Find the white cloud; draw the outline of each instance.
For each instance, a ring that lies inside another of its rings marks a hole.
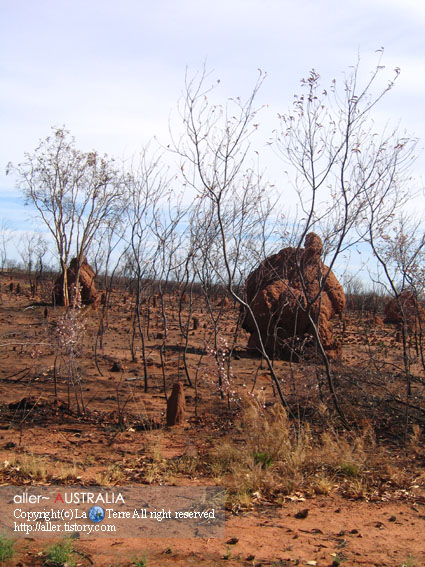
[[[420,21],[425,22],[425,3],[420,0],[371,0],[374,3],[384,11],[391,9],[404,18],[409,18],[412,22],[419,23]]]
[[[7,161],[19,161],[25,151],[31,151],[52,125],[67,125],[83,149],[93,148],[116,155],[133,154],[156,133],[162,141],[167,137],[169,113],[174,109],[183,87],[185,66],[198,70],[204,61],[222,81],[220,91],[224,97],[248,94],[256,79],[258,66],[269,74],[259,96],[259,102],[271,104],[268,113],[264,114],[263,129],[272,129],[275,112],[286,110],[291,103],[293,93],[299,90],[299,80],[314,66],[326,80],[340,77],[343,70],[356,62],[358,52],[366,70],[376,65],[376,49],[385,46],[384,63],[388,69],[402,68],[395,90],[383,100],[377,115],[383,123],[390,118],[401,123],[421,137],[425,137],[424,99],[425,89],[424,35],[425,3],[412,0],[305,0],[301,2],[289,0],[159,0],[155,2],[135,0],[75,0],[27,2],[12,0],[3,0],[0,28],[0,188],[12,189],[13,180],[2,175]]]

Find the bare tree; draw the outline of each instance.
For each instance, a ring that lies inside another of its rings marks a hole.
[[[99,318],[99,325],[94,349],[95,357],[95,363],[100,375],[103,375],[98,362],[98,346],[103,352],[104,342],[104,334],[109,325],[109,311],[110,301],[112,294],[115,275],[119,268],[126,251],[119,246],[124,240],[127,227],[124,222],[124,217],[125,201],[123,200],[121,205],[123,209],[118,214],[110,219],[96,235],[93,243],[94,253],[89,262],[94,267],[96,275],[101,272],[103,284],[102,302],[101,311]]]
[[[43,258],[47,251],[47,243],[41,234],[35,234],[31,232],[26,232],[21,235],[18,247],[18,251],[25,268],[29,282],[32,295],[34,297],[37,285],[38,276],[37,275],[33,281],[33,272],[37,269],[41,275],[43,267]]]
[[[246,101],[231,99],[226,106],[211,105],[209,99],[212,89],[205,86],[207,78],[205,70],[200,77],[186,81],[186,89],[181,111],[186,135],[175,143],[175,149],[182,159],[181,169],[186,185],[194,189],[201,204],[199,218],[205,230],[208,245],[219,251],[222,267],[219,271],[212,266],[216,280],[224,285],[233,299],[252,314],[251,306],[245,301],[239,285],[240,273],[244,265],[246,244],[262,235],[264,226],[271,212],[271,205],[266,193],[266,186],[256,171],[250,153],[250,137],[257,128],[256,118],[259,110],[255,106],[255,100],[264,78],[262,73]],[[287,405],[271,360],[260,338],[260,350],[265,359],[282,404]],[[215,234],[212,242],[207,236],[209,232]]]
[[[150,153],[147,149],[141,153],[139,162],[131,167],[124,177],[124,181],[126,192],[126,206],[125,210],[126,222],[129,228],[128,244],[125,253],[132,278],[136,280],[136,300],[133,318],[133,330],[131,342],[132,359],[136,360],[136,335],[140,336],[144,373],[144,387],[146,392],[148,388],[148,375],[146,359],[145,334],[142,312],[143,286],[158,268],[154,265],[155,247],[155,241],[152,228],[159,209],[166,199],[169,192],[169,180],[161,164],[160,155]]]
[[[312,231],[319,232],[324,242],[323,256],[326,264],[317,275],[318,285],[311,288],[304,278],[304,255],[295,253],[303,295],[294,299],[303,317],[307,317],[316,348],[323,363],[332,400],[343,422],[345,418],[339,403],[331,369],[331,363],[323,345],[319,329],[322,295],[342,254],[355,244],[363,240],[368,231],[372,202],[381,220],[392,215],[391,196],[396,185],[401,201],[406,195],[400,185],[412,160],[416,141],[400,134],[398,130],[376,132],[372,110],[393,87],[400,70],[382,87],[380,81],[383,68],[379,59],[377,66],[362,84],[359,63],[346,75],[341,89],[335,80],[327,90],[323,88],[319,74],[313,70],[302,83],[303,92],[296,97],[293,107],[286,113],[279,115],[280,127],[276,131],[273,146],[288,165],[299,200],[300,217],[282,226],[282,240],[287,241],[288,226],[294,250],[301,251],[305,238]],[[252,251],[258,249],[265,255],[273,241],[267,237],[272,205],[267,185],[252,168],[250,136],[258,127],[258,111],[255,107],[255,100],[262,81],[262,76],[246,101],[231,100],[223,107],[210,104],[211,89],[205,87],[207,78],[204,72],[199,79],[186,82],[186,91],[181,110],[186,136],[175,143],[175,148],[182,158],[181,168],[186,184],[195,190],[200,202],[199,209],[205,236],[213,234],[207,256],[208,268],[214,268],[210,251],[218,250],[223,266],[215,270],[215,277],[226,286],[229,293],[249,314],[259,339],[260,351],[265,359],[282,402],[286,404],[268,349],[265,345],[251,308],[236,283],[252,259]]]
[[[276,148],[294,176],[294,185],[298,195],[303,218],[297,220],[299,229],[294,245],[299,249],[306,235],[313,230],[321,234],[324,240],[327,269],[321,276],[319,291],[311,297],[307,296],[307,305],[298,305],[309,316],[311,328],[326,369],[329,387],[336,407],[343,418],[335,392],[329,361],[321,343],[317,323],[312,316],[312,307],[320,298],[327,280],[342,253],[366,236],[370,223],[383,222],[393,214],[393,195],[397,190],[399,202],[403,200],[401,180],[406,181],[406,169],[412,161],[416,141],[399,133],[397,129],[378,132],[372,116],[373,109],[393,87],[399,73],[398,68],[384,87],[380,87],[380,79],[384,69],[379,58],[377,66],[363,84],[360,78],[360,62],[346,75],[341,88],[335,80],[328,89],[322,86],[320,75],[313,69],[307,79],[302,80],[303,92],[295,97],[293,107],[286,113],[280,115],[280,128],[276,135]]]
[[[0,224],[0,267],[3,272],[7,262],[7,244],[12,240],[13,235],[10,222],[7,219],[3,218]]]
[[[412,396],[412,385],[416,381],[412,371],[412,367],[419,357],[423,369],[425,369],[423,335],[425,323],[424,312],[421,301],[425,284],[425,236],[423,221],[415,221],[401,213],[397,218],[388,217],[383,223],[380,218],[374,223],[376,211],[371,210],[371,220],[367,237],[377,262],[377,270],[372,276],[376,282],[383,286],[388,297],[392,299],[390,303],[392,322],[397,324],[397,334],[402,344],[403,371],[406,385],[405,398],[404,435],[407,442],[409,419],[409,412]],[[396,198],[393,202],[395,211],[397,211],[399,203]],[[424,384],[423,376],[418,381]],[[411,336],[415,337],[412,345]]]
[[[33,270],[37,261],[36,256],[37,251],[41,252],[44,248],[43,238],[40,234],[36,235],[31,232],[26,232],[21,235],[20,241],[18,245],[18,251],[28,275],[30,277]]]
[[[164,397],[167,398],[166,379],[166,348],[169,331],[169,322],[166,307],[166,297],[171,298],[176,295],[171,292],[173,287],[178,287],[181,281],[182,270],[185,264],[185,231],[183,227],[183,220],[186,212],[182,207],[179,199],[174,198],[172,203],[163,204],[156,212],[152,219],[152,233],[155,244],[155,249],[153,261],[157,267],[156,272],[156,288],[160,305],[162,331],[157,337],[161,339],[160,350],[161,366],[163,378]]]
[[[40,278],[42,274],[44,267],[44,259],[49,250],[48,242],[43,235],[39,233],[36,238],[34,250],[35,262],[35,268]]]
[[[115,207],[121,196],[120,178],[113,161],[107,156],[101,156],[95,152],[82,152],[75,147],[75,140],[65,128],[53,128],[53,133],[40,143],[33,153],[26,153],[24,161],[15,167],[10,164],[8,170],[12,168],[18,179],[19,186],[23,193],[27,203],[32,203],[53,237],[64,279],[63,287],[64,305],[69,306],[67,269],[72,255],[76,257],[80,267],[83,257],[88,251],[95,235],[99,229],[116,211]]]

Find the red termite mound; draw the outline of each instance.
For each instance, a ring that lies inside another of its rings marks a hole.
[[[167,404],[166,421],[168,426],[172,426],[177,425],[183,423],[185,417],[186,409],[184,391],[183,383],[179,382],[173,383],[173,389],[171,394],[168,399]]]
[[[314,343],[312,321],[316,325],[321,343],[329,358],[336,359],[341,355],[341,348],[334,338],[331,320],[334,315],[343,313],[346,301],[343,289],[333,273],[321,260],[323,245],[319,236],[311,232],[305,238],[305,248],[288,247],[267,258],[248,276],[246,284],[247,301],[251,308],[253,317],[247,312],[242,326],[251,334],[248,347],[254,349],[260,349],[260,337],[269,356],[286,359],[291,355],[295,361],[302,354],[306,354]],[[254,318],[258,326],[259,334],[253,319]]]
[[[79,280],[81,303],[85,305],[97,304],[99,296],[94,283],[95,275],[94,271],[87,262],[86,258],[84,256],[79,272]],[[75,293],[75,288],[77,279],[78,265],[78,260],[74,257],[71,261],[67,274],[68,288],[68,294],[71,298]],[[54,285],[53,292],[54,301],[56,305],[64,306],[64,295],[63,290],[64,274],[62,273],[56,281]]]
[[[390,323],[399,324],[403,322],[403,318],[407,325],[413,327],[415,322],[423,324],[425,321],[425,312],[422,306],[420,305],[416,296],[411,290],[404,290],[397,299],[395,297],[388,301],[384,308],[384,323]]]

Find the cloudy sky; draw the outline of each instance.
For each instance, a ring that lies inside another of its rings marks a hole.
[[[369,72],[377,61],[376,49],[385,48],[383,63],[389,70],[400,67],[401,74],[396,87],[384,100],[379,110],[381,119],[398,122],[412,134],[417,135],[423,148],[425,136],[425,1],[414,0],[102,0],[0,0],[0,220],[7,217],[15,229],[22,229],[31,212],[23,208],[12,178],[3,175],[8,161],[18,163],[25,151],[33,150],[39,139],[47,136],[52,125],[67,125],[82,150],[94,149],[119,157],[134,155],[154,134],[166,144],[170,117],[175,116],[176,103],[183,92],[185,69],[193,74],[205,64],[221,82],[222,96],[247,96],[256,80],[259,68],[268,73],[259,97],[259,103],[268,104],[265,126],[280,111],[285,111],[291,103],[293,94],[299,90],[299,81],[313,67],[326,79],[337,78],[360,58],[363,67]],[[422,177],[425,171],[423,154],[416,164],[418,178]]]

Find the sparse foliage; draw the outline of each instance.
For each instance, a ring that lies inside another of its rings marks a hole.
[[[70,133],[65,128],[53,128],[52,135],[41,141],[33,153],[25,153],[25,160],[15,167],[10,164],[9,168],[16,174],[18,182],[27,202],[35,206],[39,215],[52,235],[64,277],[63,292],[65,306],[69,305],[67,272],[72,253],[78,260],[80,266],[84,255],[88,252],[96,233],[116,212],[118,202],[121,196],[120,180],[116,166],[108,156],[101,156],[95,152],[82,152],[76,148],[74,139],[70,137]]]
[[[57,324],[54,340],[54,346],[57,357],[62,362],[66,377],[68,388],[68,404],[71,405],[71,390],[74,394],[78,414],[79,413],[85,413],[85,407],[81,382],[82,378],[79,360],[81,357],[86,331],[84,319],[84,314],[77,303],[74,308],[66,311],[59,317]]]
[[[14,551],[14,541],[10,539],[3,535],[0,535],[0,562],[4,562],[13,557]]]

